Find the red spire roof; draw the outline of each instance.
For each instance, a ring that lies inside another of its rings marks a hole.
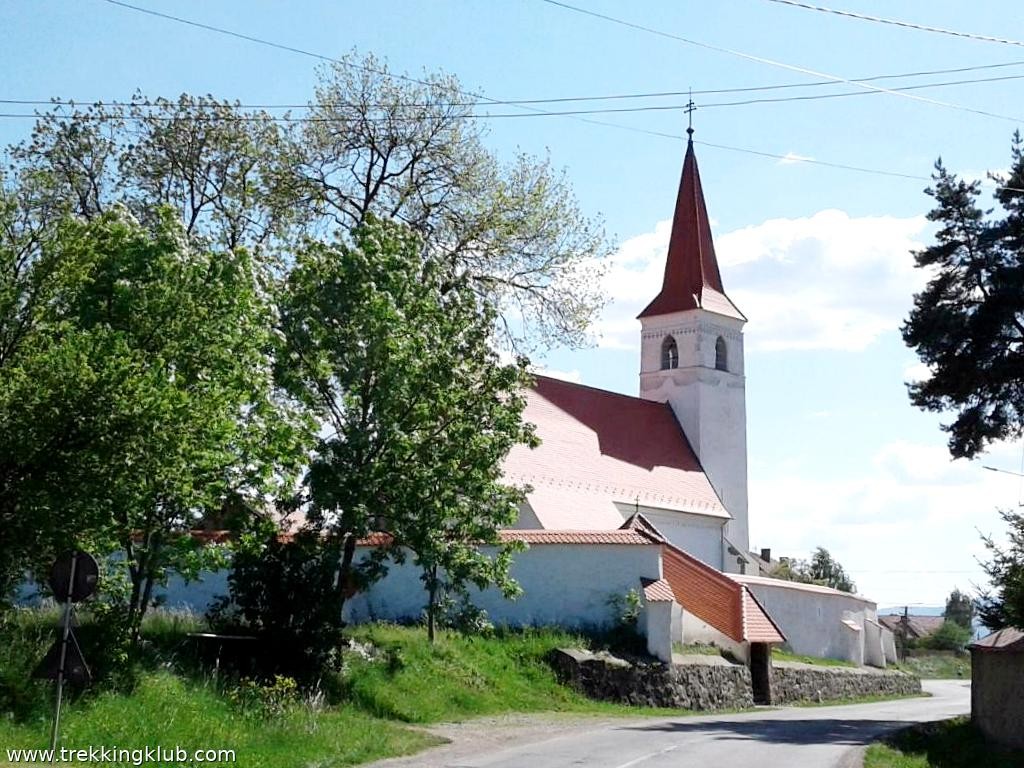
[[[658,296],[640,313],[639,318],[699,308],[740,319],[746,319],[725,294],[711,236],[710,225],[691,137],[688,143],[675,209],[662,289]]]

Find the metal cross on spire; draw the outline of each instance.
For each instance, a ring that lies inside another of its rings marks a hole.
[[[694,131],[692,124],[692,115],[695,110],[696,112],[697,107],[692,99],[692,89],[689,90],[689,100],[684,109],[688,117],[688,123],[687,134],[692,140],[692,135]]]

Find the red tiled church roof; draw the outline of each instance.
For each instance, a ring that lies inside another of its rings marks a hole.
[[[727,519],[729,515],[711,485],[668,404],[658,403],[537,375],[535,384],[528,392],[524,420],[534,424],[542,444],[534,450],[521,445],[512,449],[503,466],[506,481],[532,486],[528,499],[541,527],[548,529],[592,529],[615,528],[621,525],[622,515],[613,502],[641,505],[688,512]]]
[[[519,541],[531,545],[560,544],[621,545],[650,545],[659,543],[639,532],[631,530],[535,530],[508,529],[498,532],[501,542]]]
[[[640,313],[639,318],[699,308],[740,319],[746,319],[725,294],[714,249],[709,220],[691,138],[687,147],[674,214],[662,288],[660,294]]]

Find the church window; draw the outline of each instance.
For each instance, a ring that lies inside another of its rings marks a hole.
[[[720,336],[716,341],[715,350],[715,367],[717,370],[728,371],[727,348],[724,338]]]
[[[661,369],[673,369],[678,368],[679,356],[677,345],[675,339],[669,335],[663,340],[661,351]]]

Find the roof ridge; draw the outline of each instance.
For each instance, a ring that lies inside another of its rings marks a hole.
[[[663,408],[671,408],[667,402],[661,402],[650,400],[637,396],[605,389],[579,382],[573,382],[558,378],[541,374],[533,373],[532,376],[536,379],[543,379],[563,385],[578,388],[591,390],[602,394],[616,397],[625,398],[636,403],[640,403]]]

